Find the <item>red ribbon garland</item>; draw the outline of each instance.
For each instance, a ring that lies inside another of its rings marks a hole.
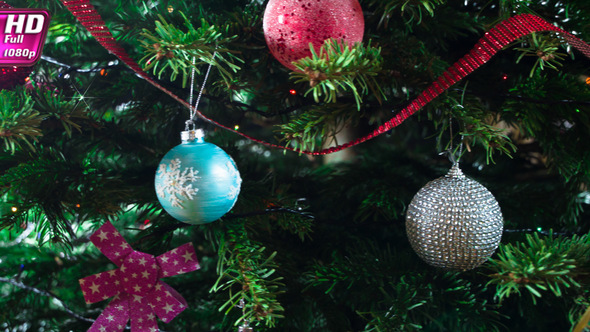
[[[323,155],[333,153],[360,144],[386,132],[399,125],[409,117],[418,111],[435,98],[489,60],[494,55],[503,48],[519,38],[534,32],[549,31],[561,33],[568,43],[583,53],[586,57],[590,58],[590,45],[571,34],[555,26],[536,16],[528,14],[521,14],[502,21],[484,35],[470,52],[454,64],[405,108],[391,119],[366,136],[341,145],[317,151],[305,151],[266,142],[236,131],[209,118],[197,110],[197,115],[204,120],[219,127],[233,132],[255,142],[271,147],[287,150],[310,155]],[[63,3],[97,40],[102,45],[126,64],[138,75],[188,108],[192,107],[188,103],[150,78],[116,41],[89,0],[62,0]]]

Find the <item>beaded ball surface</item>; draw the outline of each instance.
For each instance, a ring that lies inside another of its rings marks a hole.
[[[182,132],[182,143],[169,151],[160,162],[155,178],[155,187],[157,196],[163,208],[172,216],[178,220],[190,224],[203,224],[217,220],[229,211],[234,205],[239,194],[242,181],[234,160],[218,146],[204,141],[202,131],[198,130]]]
[[[296,70],[292,62],[312,55],[308,46],[311,42],[317,54],[326,39],[333,38],[351,44],[362,41],[364,32],[364,19],[362,9],[358,0],[270,0],[266,7],[263,19],[263,28],[266,41],[269,48],[274,57],[285,66],[292,70]]]
[[[482,185],[464,175],[456,163],[446,176],[434,180],[426,184],[413,198],[408,208],[406,216],[406,230],[411,245],[415,252],[425,261],[431,265],[442,268],[462,271],[472,269],[482,264],[494,253],[500,241],[503,228],[503,218],[498,203],[490,192]]]

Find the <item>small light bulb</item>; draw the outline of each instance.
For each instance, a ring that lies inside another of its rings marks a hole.
[[[14,206],[12,207],[11,208],[12,213],[13,212],[17,212],[18,210],[18,208]]]
[[[289,93],[292,95],[296,95],[297,93],[297,91],[293,89],[289,90]]]
[[[235,125],[234,127],[234,131],[235,129],[236,131],[239,130],[239,125]]]

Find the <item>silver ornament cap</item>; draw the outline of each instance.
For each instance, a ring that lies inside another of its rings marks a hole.
[[[238,332],[253,332],[253,328],[249,326],[245,325],[243,325],[239,327]]]
[[[498,203],[490,192],[482,185],[464,175],[456,162],[447,174],[426,184],[413,198],[408,208],[406,216],[406,230],[411,245],[415,252],[430,265],[446,269],[463,271],[475,268],[487,260],[496,250],[501,238],[503,227],[503,218]]]
[[[182,143],[187,143],[192,142],[196,140],[198,142],[203,142],[204,140],[205,132],[201,129],[193,129],[191,130],[186,130],[181,132],[181,139]]]

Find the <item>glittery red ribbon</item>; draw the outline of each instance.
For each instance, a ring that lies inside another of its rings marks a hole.
[[[391,119],[366,136],[341,145],[317,151],[304,151],[259,140],[225,126],[209,118],[197,110],[197,115],[204,120],[222,128],[233,132],[255,142],[271,147],[312,155],[321,155],[333,153],[365,142],[392,129],[400,124],[450,87],[491,59],[497,52],[517,39],[534,32],[553,31],[560,33],[568,43],[590,58],[590,45],[571,34],[555,26],[536,16],[528,14],[521,14],[501,22],[484,35],[470,52],[454,64],[433,83],[407,106]],[[119,58],[141,77],[185,106],[191,108],[188,103],[150,78],[133,59],[129,57],[125,51],[115,40],[97,12],[88,0],[61,0],[64,4],[105,48]]]

